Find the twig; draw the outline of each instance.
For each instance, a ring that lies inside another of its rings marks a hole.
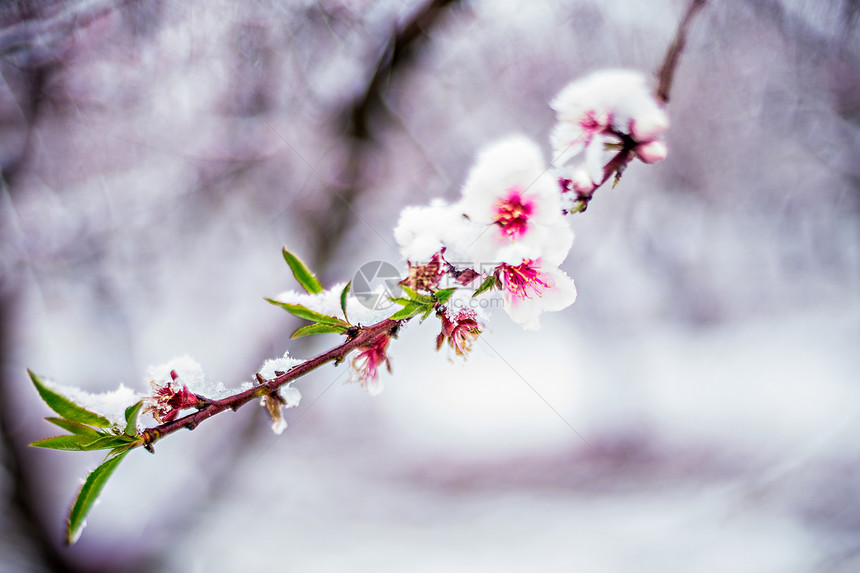
[[[373,325],[361,328],[359,333],[340,345],[295,366],[286,372],[249,389],[223,399],[210,401],[198,411],[169,422],[144,430],[141,435],[143,439],[142,446],[153,453],[153,443],[165,436],[183,428],[192,430],[205,420],[228,409],[234,411],[256,398],[260,398],[273,393],[286,384],[302,376],[331,361],[341,362],[350,351],[370,346],[383,336],[395,336],[402,321],[386,319]]]
[[[666,54],[663,64],[660,69],[659,74],[659,82],[656,93],[656,97],[659,102],[664,105],[668,103],[674,75],[676,69],[680,59],[680,55],[684,48],[686,43],[687,35],[693,19],[700,10],[704,7],[706,0],[691,0],[686,12],[679,25],[675,37]]]
[[[338,115],[345,126],[344,140],[349,143],[349,153],[344,168],[345,180],[343,188],[331,196],[327,206],[319,211],[325,219],[317,225],[316,236],[312,242],[316,247],[311,260],[318,268],[321,262],[330,259],[334,250],[351,227],[351,206],[364,193],[363,178],[367,162],[365,154],[368,144],[378,140],[373,131],[380,125],[372,125],[375,119],[389,119],[384,103],[383,96],[393,77],[408,70],[411,57],[444,12],[459,0],[430,0],[416,11],[392,33],[381,50],[362,93],[347,103]]]

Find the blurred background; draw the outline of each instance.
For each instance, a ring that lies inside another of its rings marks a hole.
[[[465,364],[433,351],[436,324],[408,325],[390,351],[394,370],[375,399],[348,381],[347,368],[326,367],[299,382],[304,401],[287,415],[289,430],[275,438],[263,409],[250,406],[158,443],[155,455],[130,455],[109,484],[78,545],[62,547],[64,518],[83,478],[102,456],[40,450],[25,445],[53,432],[25,370],[96,393],[124,384],[144,393],[146,367],[189,353],[212,379],[232,386],[249,379],[264,360],[285,352],[305,358],[337,342],[336,336],[289,342],[296,320],[261,300],[296,286],[279,253],[284,244],[311,263],[326,284],[348,280],[365,261],[402,263],[391,233],[401,208],[439,197],[454,199],[479,146],[510,133],[524,133],[547,145],[554,117],[547,103],[568,81],[604,66],[657,71],[686,6],[686,1],[316,0],[235,2],[196,0],[8,0],[0,6],[0,455],[0,571],[132,572],[181,571],[542,571],[847,572],[860,570],[860,7],[857,0],[710,2],[694,21],[671,96],[668,160],[655,166],[632,165],[616,189],[602,188],[586,213],[570,218],[578,238],[564,268],[577,282],[580,297],[570,309],[544,317],[542,331],[526,333],[499,315]]]

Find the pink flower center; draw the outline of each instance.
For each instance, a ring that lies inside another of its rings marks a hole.
[[[512,187],[508,192],[507,198],[501,200],[496,203],[496,216],[493,222],[499,226],[503,234],[513,239],[519,238],[525,234],[528,229],[528,222],[533,212],[533,202],[525,200],[522,196],[523,190],[519,187]]]
[[[530,259],[525,259],[520,265],[514,266],[503,264],[497,268],[502,276],[505,289],[513,295],[522,299],[531,298],[531,295],[535,295],[540,296],[542,288],[550,288],[550,285],[540,279],[540,274],[539,265]]]
[[[602,131],[610,125],[611,121],[611,115],[603,115],[593,110],[585,113],[579,121],[579,125],[583,132],[580,138],[587,145],[589,146],[594,136]]]

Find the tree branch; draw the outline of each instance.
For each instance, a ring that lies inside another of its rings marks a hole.
[[[679,25],[675,37],[666,54],[663,64],[660,69],[659,74],[659,82],[656,93],[656,97],[659,102],[664,105],[669,101],[674,74],[680,59],[680,55],[685,46],[688,33],[693,19],[700,10],[704,7],[706,0],[691,0],[686,12]]]
[[[345,180],[344,187],[331,196],[327,206],[319,211],[325,219],[316,224],[315,237],[312,243],[316,247],[311,259],[316,268],[324,261],[330,259],[334,250],[351,227],[351,215],[354,204],[366,190],[364,178],[367,161],[366,154],[368,145],[379,140],[374,132],[379,130],[379,125],[373,126],[374,122],[391,119],[384,102],[384,95],[394,76],[407,71],[416,51],[427,38],[427,34],[439,21],[446,11],[460,0],[429,0],[395,29],[381,49],[362,93],[348,102],[336,116],[344,127],[344,139],[349,143],[349,151],[344,168]]]
[[[272,394],[280,388],[331,361],[338,363],[342,362],[347,354],[354,350],[370,346],[382,337],[395,335],[403,321],[387,319],[362,329],[356,335],[340,345],[295,366],[288,371],[267,381],[257,374],[262,384],[223,399],[209,401],[198,411],[169,422],[144,430],[141,435],[143,439],[142,445],[149,451],[154,452],[153,445],[156,441],[182,428],[192,430],[205,420],[228,409],[235,411],[250,401]]]

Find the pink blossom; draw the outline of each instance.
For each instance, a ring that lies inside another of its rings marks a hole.
[[[387,350],[390,340],[390,336],[385,335],[377,338],[367,346],[360,348],[358,354],[352,359],[352,366],[355,377],[363,387],[365,387],[371,395],[375,395],[382,391],[383,387],[382,383],[379,379],[378,372],[380,365],[384,364],[390,374],[391,368],[390,362],[387,356]]]
[[[666,158],[667,147],[657,139],[668,129],[669,121],[664,109],[657,101],[645,77],[637,72],[622,70],[609,70],[595,73],[571,83],[562,90],[551,104],[557,113],[558,123],[551,135],[555,165],[559,167],[568,164],[582,153],[576,169],[584,169],[593,186],[599,186],[607,178],[603,170],[612,158],[622,152],[623,165],[615,165],[615,173],[621,173],[628,162],[637,157],[647,163],[653,163]]]
[[[494,143],[480,152],[463,188],[462,198],[458,205],[463,220],[471,224],[470,232],[455,242],[453,252],[461,261],[481,264],[489,261],[516,264],[526,258],[547,258],[559,264],[566,256],[572,243],[573,235],[563,218],[561,201],[556,179],[547,173],[546,163],[539,147],[529,139],[519,136],[513,136]]]
[[[525,259],[520,265],[514,266],[503,264],[498,267],[498,272],[502,281],[503,289],[513,297],[517,297],[521,299],[531,298],[531,296],[540,296],[541,289],[550,286],[540,279],[540,270],[539,265],[530,259]]]
[[[536,330],[540,327],[539,318],[544,311],[556,311],[564,309],[576,300],[576,288],[572,279],[557,267],[543,264],[542,260],[531,260],[527,259],[517,266],[504,264],[497,267],[496,274],[502,285],[502,293],[506,311],[514,322],[529,330]]]
[[[636,155],[645,163],[649,164],[658,162],[663,160],[667,157],[668,151],[666,144],[661,141],[653,140],[639,145],[635,149]]]
[[[446,340],[456,355],[466,357],[471,350],[473,344],[482,331],[482,327],[477,320],[477,313],[473,310],[464,308],[452,316],[446,311],[438,312],[442,325],[442,329],[436,340],[436,346],[437,352],[445,344]]]
[[[448,269],[448,264],[444,259],[445,248],[444,247],[431,257],[430,261],[422,264],[415,264],[411,261],[408,261],[408,276],[398,284],[406,286],[417,291],[429,291],[438,285]]]
[[[153,385],[155,393],[147,399],[148,403],[145,411],[150,412],[159,423],[173,421],[183,409],[198,407],[201,402],[200,397],[189,391],[185,385],[179,386],[173,382],[179,377],[174,370],[170,372],[172,380],[161,386]]]
[[[502,233],[514,239],[522,237],[529,228],[529,220],[534,210],[534,201],[523,197],[523,187],[516,185],[506,191],[506,195],[495,204],[496,214],[493,222],[502,229]]]

